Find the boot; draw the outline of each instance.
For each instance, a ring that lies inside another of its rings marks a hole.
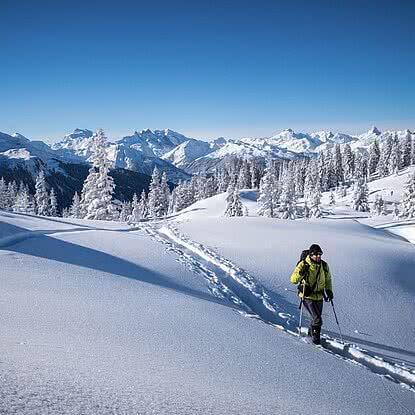
[[[317,345],[321,344],[320,343],[320,335],[321,327],[319,326],[312,326],[311,328],[312,342]]]
[[[308,337],[312,337],[312,329],[310,326],[308,329],[307,335]]]

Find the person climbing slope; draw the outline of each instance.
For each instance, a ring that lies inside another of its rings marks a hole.
[[[308,250],[303,251],[300,260],[290,278],[291,282],[298,285],[298,292],[301,300],[300,309],[303,305],[311,317],[311,323],[307,334],[311,337],[314,344],[320,344],[320,337],[322,322],[323,298],[327,301],[332,301],[333,297],[331,272],[327,263],[321,259],[323,252],[320,246],[316,244],[312,244]]]

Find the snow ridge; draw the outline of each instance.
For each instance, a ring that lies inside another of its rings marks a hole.
[[[226,298],[234,304],[238,312],[247,317],[254,318],[276,327],[294,336],[298,336],[298,322],[294,314],[296,310],[281,296],[276,293],[268,293],[264,287],[245,271],[225,258],[199,243],[193,241],[181,234],[170,225],[158,227],[155,225],[146,224],[141,227],[145,232],[158,241],[166,245],[168,250],[178,254],[178,260],[191,270],[200,274],[207,279],[211,293],[220,298]],[[361,366],[380,376],[399,384],[415,393],[415,371],[402,364],[390,362],[369,351],[350,343],[343,343],[334,337],[335,333],[325,334],[322,337],[321,350],[344,360]],[[306,332],[305,328],[301,333]]]

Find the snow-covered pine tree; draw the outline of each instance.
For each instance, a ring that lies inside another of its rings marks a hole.
[[[296,200],[294,180],[293,173],[291,169],[287,168],[282,178],[282,189],[279,202],[279,217],[282,219],[288,219],[293,220],[297,218]]]
[[[53,217],[59,216],[58,215],[58,204],[56,195],[53,187],[51,188],[50,197],[50,201],[49,199],[50,204],[49,215]]]
[[[410,175],[406,184],[405,191],[402,200],[400,204],[401,208],[399,218],[415,218],[415,172]]]
[[[336,203],[335,196],[333,190],[332,191],[331,189],[330,194],[329,196],[330,200],[329,204],[332,206],[334,206]]]
[[[355,189],[353,197],[353,209],[357,211],[366,212],[370,211],[369,210],[368,197],[368,187],[366,181],[362,179],[360,179],[356,182],[355,187]]]
[[[369,154],[369,159],[368,164],[369,174],[374,174],[378,168],[378,166],[380,158],[381,153],[379,145],[379,143],[375,138],[375,141],[370,145]]]
[[[27,185],[26,187],[23,182],[20,182],[20,184],[18,192],[16,196],[14,205],[13,206],[13,212],[28,213],[30,209],[29,189],[28,191]]]
[[[244,215],[244,211],[242,203],[240,198],[240,194],[238,189],[235,189],[229,196],[227,199],[227,204],[225,212],[224,211],[224,216],[233,217],[238,216],[242,216]]]
[[[321,188],[320,183],[321,182],[317,181],[315,183],[315,187],[311,197],[310,216],[312,218],[319,218],[322,216],[321,207]]]
[[[43,170],[40,171],[36,179],[35,188],[36,190],[35,195],[36,215],[48,216],[50,207],[49,199],[49,195],[47,191],[46,186],[45,176]]]
[[[113,203],[113,195],[115,186],[113,178],[109,175],[110,163],[107,158],[106,147],[106,137],[102,129],[98,129],[94,136],[94,143],[93,152],[91,157],[93,166],[84,184],[81,200],[81,209],[86,211],[85,219],[104,220],[112,220],[116,214],[116,207]],[[86,192],[84,192],[85,186],[87,186]]]
[[[136,193],[135,194],[134,192],[133,197],[131,204],[132,209],[130,217],[128,219],[129,222],[136,223],[140,221],[141,217],[141,213],[139,209],[139,201],[138,197]]]
[[[399,207],[397,203],[394,203],[393,205],[393,209],[392,211],[393,215],[393,219],[396,220],[399,218],[400,212]]]
[[[384,201],[381,195],[376,195],[375,198],[372,209],[372,214],[378,216],[384,214]]]
[[[96,185],[98,177],[98,174],[95,167],[93,165],[89,170],[88,175],[83,184],[83,187],[81,192],[80,207],[80,217],[85,219],[88,214],[90,206],[92,205],[97,196],[97,190]]]
[[[304,160],[295,163],[294,183],[295,187],[295,192],[298,197],[302,197],[304,194],[304,187],[306,175],[307,165],[304,158]]]
[[[264,174],[261,180],[259,189],[258,206],[259,204],[258,214],[262,216],[269,217],[276,217],[278,212],[279,196],[279,183],[277,179],[276,169],[274,164],[272,160],[267,160],[267,166],[265,169]]]
[[[400,144],[396,132],[392,140],[392,147],[390,156],[389,165],[388,171],[392,174],[393,173],[397,175],[402,163],[401,158],[401,151]]]
[[[334,186],[332,187],[334,188],[340,183],[344,181],[344,176],[343,163],[341,151],[340,144],[336,143],[333,151],[334,169],[336,178],[336,182]]]
[[[166,212],[165,194],[161,186],[161,176],[159,171],[156,166],[154,168],[150,184],[148,198],[148,204],[149,216],[152,218],[160,218],[164,216]]]
[[[161,201],[162,207],[161,212],[162,216],[166,216],[168,214],[170,195],[170,189],[168,185],[167,175],[166,172],[163,172],[161,179],[160,187],[161,191]]]
[[[245,160],[243,160],[242,164],[239,171],[238,180],[237,185],[239,189],[246,189],[251,187],[251,181],[250,170],[248,162]]]
[[[119,221],[124,222],[128,222],[130,217],[131,217],[132,210],[131,203],[127,201],[123,201],[121,205],[121,210],[119,216]]]
[[[329,167],[331,156],[329,150],[327,156],[324,151],[321,151],[318,156],[317,161],[317,168],[310,166],[311,161],[308,162],[307,167],[305,173],[304,196],[308,195],[310,187],[312,189],[314,185],[314,179],[311,183],[309,178],[308,180],[307,178],[310,169],[314,169],[314,175],[316,171],[317,171],[320,182],[321,189],[324,191],[328,191],[330,187],[329,178]],[[313,160],[314,164],[316,162]]]
[[[321,184],[319,176],[318,167],[318,163],[315,159],[309,161],[305,182],[305,188],[304,193],[305,201],[307,201],[309,206],[313,205],[313,197],[316,187],[317,189],[317,183],[319,184],[318,188],[322,189],[321,188]]]
[[[73,197],[71,206],[68,213],[70,217],[75,218],[80,218],[82,217],[81,210],[81,205],[79,196],[77,192],[76,191]]]
[[[205,183],[205,198],[209,198],[217,194],[217,186],[216,181],[214,177],[208,177]]]
[[[149,215],[149,211],[147,195],[143,189],[142,191],[139,202],[139,213],[142,219],[144,219],[148,217]]]
[[[349,144],[347,142],[344,146],[342,158],[343,164],[344,180],[349,181],[353,178],[354,172],[354,155]]]
[[[68,207],[62,209],[62,218],[68,218],[72,217],[70,215],[70,208],[66,208]]]
[[[260,172],[258,167],[254,161],[255,160],[252,160],[250,166],[251,185],[250,188],[253,189],[257,189],[259,188],[260,178]]]
[[[7,210],[9,210],[11,211],[15,202],[17,196],[18,190],[17,185],[15,181],[11,181],[13,182],[9,182],[7,186]]]
[[[327,190],[337,187],[339,183],[337,172],[336,170],[337,166],[335,150],[333,147],[332,151],[328,151],[326,156],[327,168],[327,182],[328,188]]]
[[[0,182],[0,209],[7,209],[8,207],[8,199],[7,188],[7,184],[3,177],[1,177]]]
[[[412,143],[411,160],[411,165],[415,165],[415,135],[412,135]]]
[[[355,181],[361,180],[365,180],[367,178],[368,170],[368,161],[366,157],[362,154],[360,152],[356,152],[355,157],[355,173],[354,177]]]
[[[219,170],[217,181],[218,183],[218,192],[221,193],[226,192],[230,182],[230,178],[229,174],[226,169],[223,168]]]
[[[206,198],[205,193],[205,185],[207,178],[205,172],[204,172],[197,174],[193,175],[191,180],[192,186],[194,189],[194,193],[196,201],[198,201],[202,200]]]
[[[409,130],[407,130],[402,146],[402,166],[403,168],[407,167],[411,165],[412,143],[412,136]]]
[[[310,210],[306,201],[304,204],[303,216],[305,219],[309,219],[310,217]]]
[[[389,170],[390,164],[390,158],[392,150],[393,140],[392,142],[392,138],[389,134],[386,139],[381,148],[381,152],[378,167],[379,176],[381,177],[385,177],[391,173]]]
[[[196,202],[194,195],[194,188],[190,182],[181,182],[175,189],[174,211],[174,212],[178,212],[186,208]]]

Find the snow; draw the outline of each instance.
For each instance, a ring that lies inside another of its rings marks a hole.
[[[323,219],[291,221],[258,217],[257,191],[246,189],[239,193],[249,216],[225,218],[226,193],[200,201],[166,219],[141,222],[133,226],[115,222],[43,217],[0,211],[0,313],[2,335],[0,339],[0,412],[10,414],[118,413],[161,414],[301,414],[305,411],[317,414],[409,414],[415,407],[414,295],[415,291],[415,220],[393,220],[391,215],[373,217],[351,210],[351,193],[329,206],[329,194],[323,194]],[[341,329],[341,336],[330,304],[324,304],[322,347],[315,347],[300,340],[298,334],[299,311],[296,287],[290,284],[289,278],[301,252],[313,242],[321,245],[333,276],[334,303]],[[407,175],[414,171],[412,166],[400,174],[369,182],[370,202],[381,193],[389,208],[403,193]]]

